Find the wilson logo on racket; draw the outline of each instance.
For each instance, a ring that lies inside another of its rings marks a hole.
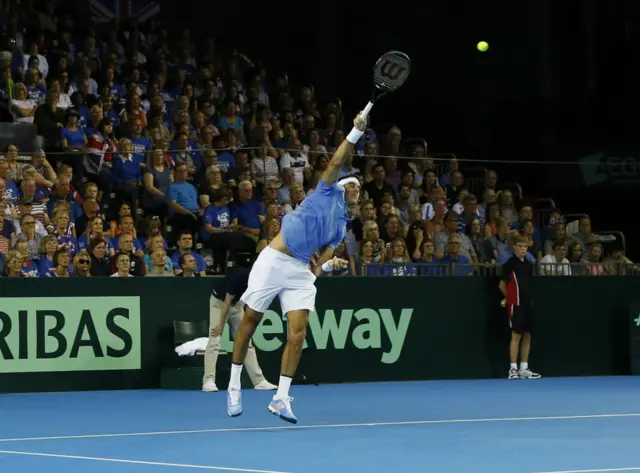
[[[387,60],[380,66],[380,75],[390,80],[395,81],[407,70],[407,68],[397,63],[392,62]]]
[[[361,113],[361,118],[366,119],[372,109],[375,102],[386,94],[395,90],[402,86],[409,76],[411,67],[411,60],[405,53],[398,51],[389,51],[381,56],[376,63],[373,69],[373,90],[370,100]]]

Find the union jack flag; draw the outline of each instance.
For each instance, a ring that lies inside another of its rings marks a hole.
[[[160,12],[160,3],[149,0],[89,0],[89,5],[92,18],[96,23],[103,23],[115,21],[122,22],[134,19],[141,23],[146,21]]]

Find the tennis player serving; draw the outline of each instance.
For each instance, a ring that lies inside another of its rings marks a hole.
[[[241,392],[241,373],[250,340],[260,322],[264,312],[268,309],[275,297],[279,297],[281,307],[288,321],[288,340],[282,357],[280,378],[277,391],[268,407],[269,412],[290,423],[298,423],[291,406],[290,387],[301,356],[310,311],[314,310],[316,293],[314,284],[316,277],[309,268],[311,258],[316,252],[320,252],[318,267],[327,272],[344,267],[346,262],[337,258],[332,258],[335,249],[345,237],[347,221],[352,217],[352,209],[359,200],[359,181],[354,177],[346,177],[337,182],[339,172],[348,156],[353,152],[353,147],[364,134],[367,117],[377,99],[401,86],[408,78],[411,62],[407,55],[398,51],[389,51],[379,58],[373,70],[373,91],[370,101],[364,109],[354,120],[354,127],[336,151],[312,194],[305,198],[298,208],[283,218],[281,231],[259,255],[250,273],[247,289],[240,299],[247,305],[242,324],[234,339],[232,366],[227,399],[228,414],[233,417],[241,415],[243,411]]]
[[[312,194],[307,197],[295,211],[284,216],[281,231],[259,255],[251,270],[247,289],[241,298],[246,307],[241,327],[235,337],[230,381],[228,391],[228,415],[233,416],[242,415],[241,384],[241,372],[251,338],[263,315],[277,295],[288,322],[288,340],[282,357],[281,372],[277,391],[268,407],[270,412],[291,423],[297,423],[297,419],[292,410],[289,389],[301,356],[310,311],[315,307],[316,288],[314,284],[316,277],[308,267],[313,254],[321,250],[318,266],[330,273],[336,265],[343,267],[347,262],[333,257],[333,251],[346,236],[346,225],[352,214],[351,208],[358,203],[360,190],[358,178],[346,177],[337,182],[338,172],[365,130],[366,121],[360,113],[354,121],[354,127],[335,153]]]

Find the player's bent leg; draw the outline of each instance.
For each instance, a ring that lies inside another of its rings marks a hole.
[[[239,329],[234,339],[234,347],[231,370],[231,376],[227,396],[227,406],[228,414],[233,417],[241,415],[243,410],[241,395],[241,372],[247,353],[249,342],[264,313],[271,304],[273,300],[281,291],[282,285],[278,271],[277,252],[267,250],[260,253],[249,275],[247,288],[240,299],[247,307]]]
[[[247,353],[244,362],[244,366],[249,377],[256,390],[276,390],[277,386],[271,383],[266,379],[258,361],[256,350],[252,343],[250,338],[249,340]],[[229,314],[228,321],[230,328],[232,337],[235,338],[242,324],[244,313],[243,307],[234,307]]]
[[[288,340],[283,354],[281,366],[281,375],[293,378],[299,364],[306,334],[309,317],[309,310],[297,310],[287,313],[288,329]],[[283,392],[282,395],[288,395],[288,392]]]
[[[249,307],[247,307],[239,329],[234,337],[232,363],[238,365],[243,365],[246,358],[250,340],[254,333],[262,318],[263,314],[254,310]]]
[[[306,333],[309,315],[309,310],[304,309],[302,310],[295,310],[287,312],[288,330],[288,338],[282,358],[281,373],[277,391],[267,409],[273,414],[288,422],[296,424],[298,420],[293,411],[291,406],[291,402],[293,398],[289,396],[289,392],[292,380],[298,367],[302,352]]]
[[[228,416],[235,417],[242,415],[243,409],[241,391],[241,377],[242,369],[248,350],[250,340],[261,320],[263,314],[247,307],[239,329],[234,338],[232,364],[227,396],[227,406]]]

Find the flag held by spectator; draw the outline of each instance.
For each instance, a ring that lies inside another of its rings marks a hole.
[[[159,2],[155,2],[148,0],[89,0],[89,4],[92,18],[95,22],[102,23],[114,21],[123,22],[134,19],[140,22],[144,22],[161,12]]]

